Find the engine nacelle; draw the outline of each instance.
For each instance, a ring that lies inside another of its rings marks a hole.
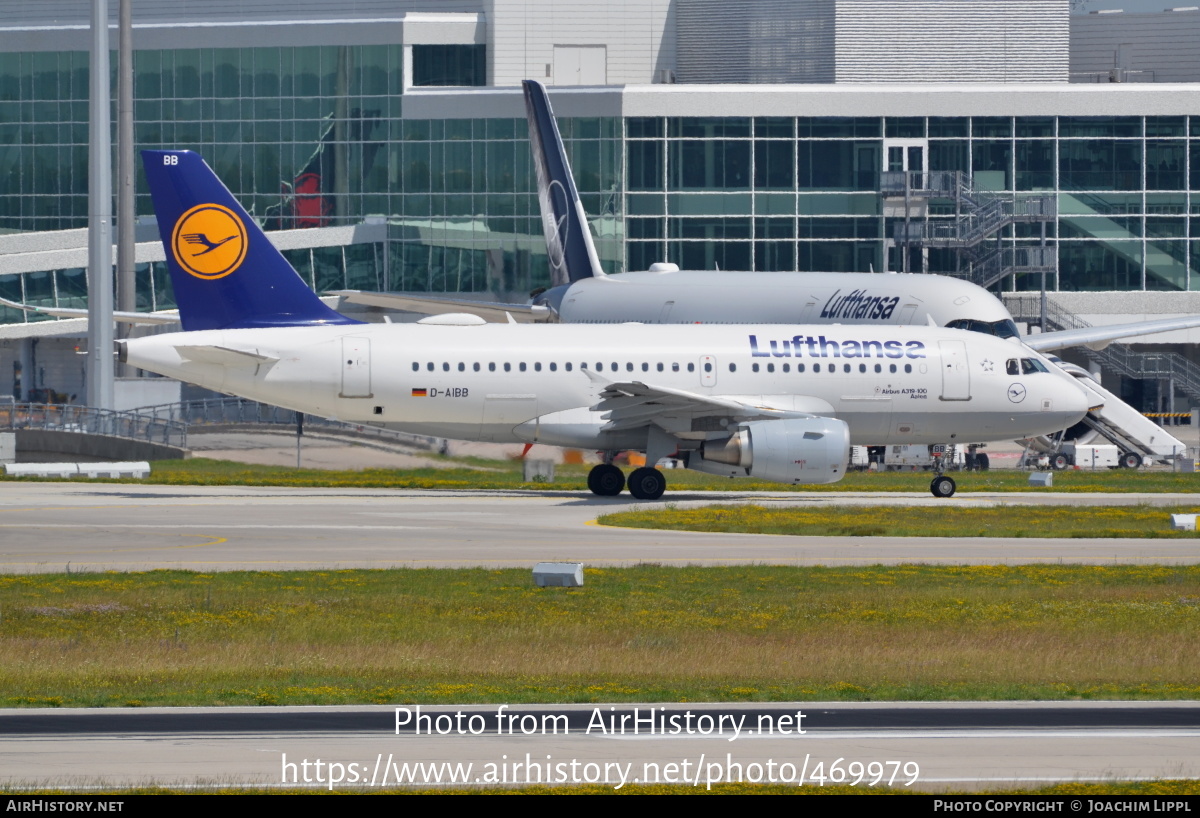
[[[703,443],[699,452],[700,463],[689,462],[689,466],[705,471],[722,471],[712,466],[719,464],[745,469],[747,476],[783,483],[815,484],[836,482],[842,478],[849,458],[849,430],[846,422],[833,418],[813,418],[758,421],[746,425],[729,438]]]

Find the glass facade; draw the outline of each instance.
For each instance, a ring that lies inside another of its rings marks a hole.
[[[1060,272],[1051,287],[1063,290],[1200,290],[1200,117],[717,117],[565,118],[559,122],[603,263],[611,271],[643,269],[663,259],[687,268],[736,270],[877,271],[902,267],[891,238],[897,216],[880,194],[882,170],[963,170],[977,191],[1050,193],[1057,198],[1059,215],[1044,237],[1057,251]],[[548,275],[525,119],[405,119],[402,45],[140,51],[135,54],[136,135],[139,148],[190,148],[202,154],[253,216],[270,229],[353,224],[375,216],[388,222],[386,244],[290,251],[290,258],[314,287],[512,294],[547,285]],[[84,227],[87,207],[87,54],[80,52],[0,53],[0,179],[0,230],[34,231]],[[486,80],[484,46],[413,46],[413,84],[480,85]],[[80,306],[87,296],[80,270],[0,277],[0,296],[25,303]],[[172,307],[170,283],[159,265],[139,269],[139,308]],[[931,248],[910,259],[909,269],[952,273],[954,253]],[[1009,225],[998,240],[1012,246],[1042,243],[1039,225]],[[926,219],[953,219],[953,203],[934,200]],[[1002,282],[1005,288],[1037,287],[1041,276],[1019,277]],[[152,213],[148,194],[137,199],[138,214]],[[16,312],[1,311],[0,321],[18,320]]]

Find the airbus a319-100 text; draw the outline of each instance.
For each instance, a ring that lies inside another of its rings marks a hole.
[[[1088,409],[1086,395],[1071,378],[1019,357],[1021,348],[996,337],[943,328],[854,325],[625,325],[618,334],[603,326],[489,324],[472,315],[443,315],[415,324],[363,324],[327,308],[287,263],[198,155],[185,151],[144,151],[143,156],[185,332],[136,338],[120,344],[121,359],[135,366],[216,390],[326,417],[463,440],[539,443],[600,450],[646,452],[648,464],[671,454],[698,471],[787,483],[828,483],[842,478],[851,443],[920,443],[1021,437],[1055,431],[1078,421]],[[639,468],[628,477],[634,497],[653,500],[663,493],[666,478],[655,468]],[[627,482],[619,468],[602,463],[589,474],[589,487],[599,495],[617,495]],[[954,482],[939,476],[932,487],[935,494],[951,495]]]

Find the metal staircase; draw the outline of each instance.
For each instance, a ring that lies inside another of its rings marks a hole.
[[[1057,260],[1053,246],[1016,246],[1004,243],[1000,232],[1011,224],[1052,223],[1057,217],[1057,201],[1054,195],[973,191],[969,175],[959,171],[888,171],[881,174],[881,195],[886,199],[904,199],[906,219],[894,225],[894,239],[897,246],[905,248],[905,259],[912,247],[954,249],[957,260],[955,274],[986,288],[1006,276],[1018,273],[1054,273]],[[926,202],[931,199],[949,199],[955,203],[954,219],[914,220],[907,218],[914,204]]]
[[[1131,378],[1139,379],[1154,378],[1170,381],[1174,387],[1188,396],[1195,404],[1200,404],[1200,366],[1173,352],[1135,352],[1126,345],[1114,342],[1101,350],[1082,348],[1083,353],[1091,360]],[[1004,294],[1004,303],[1016,321],[1040,323],[1040,293]],[[1092,326],[1065,309],[1048,297],[1046,303],[1046,326],[1042,330],[1083,329]]]

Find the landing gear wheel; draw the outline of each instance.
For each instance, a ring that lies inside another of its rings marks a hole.
[[[990,460],[987,453],[980,453],[976,455],[976,468],[980,471],[988,471],[990,468]]]
[[[1143,465],[1143,458],[1137,452],[1128,452],[1121,454],[1119,460],[1121,467],[1129,469],[1136,469]]]
[[[625,486],[625,478],[620,469],[610,464],[601,464],[596,466],[589,472],[587,480],[588,488],[595,494],[601,496],[618,496]]]
[[[947,498],[953,496],[956,490],[956,486],[955,482],[952,478],[945,476],[938,476],[932,480],[930,488],[933,496],[941,498]]]
[[[655,468],[642,467],[634,470],[629,476],[628,485],[631,495],[639,500],[658,500],[663,494],[666,487],[665,477]]]
[[[1050,457],[1050,465],[1055,470],[1066,470],[1070,464],[1070,460],[1066,454],[1059,453]]]

